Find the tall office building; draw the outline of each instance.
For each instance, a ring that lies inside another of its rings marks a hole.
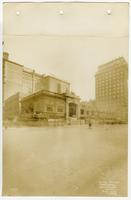
[[[120,57],[116,59],[102,65],[98,67],[98,70],[95,76],[95,80],[96,86],[95,84],[96,94],[96,100],[98,109],[107,113],[112,113],[112,116],[115,118],[123,120],[127,120],[128,102],[128,65],[124,58],[122,57]]]

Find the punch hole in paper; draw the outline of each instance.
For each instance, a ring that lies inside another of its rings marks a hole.
[[[107,12],[107,15],[111,15],[112,13],[111,9],[109,9],[105,12]]]
[[[19,16],[20,15],[20,11],[16,11],[16,15]]]
[[[63,15],[64,13],[63,9],[62,11],[61,9],[59,12],[60,15]]]

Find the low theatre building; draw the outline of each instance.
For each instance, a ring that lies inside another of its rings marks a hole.
[[[61,94],[43,90],[40,91],[35,93],[31,95],[29,95],[21,99],[21,115],[26,117],[29,118],[33,116],[34,118],[45,119],[67,119],[70,117],[72,117],[78,119],[79,117],[79,104],[80,100],[79,97],[74,96],[76,95],[65,93]]]
[[[4,118],[9,119],[22,117],[27,119],[31,118],[52,119],[65,119],[72,118],[79,119],[80,115],[80,98],[73,93],[70,89],[70,83],[51,75],[39,74],[29,68],[25,67],[24,66],[9,60],[9,56],[8,53],[4,53],[3,60],[3,89],[4,97],[3,101],[4,113]]]

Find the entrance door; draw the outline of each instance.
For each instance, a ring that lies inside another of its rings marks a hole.
[[[76,109],[77,105],[74,103],[69,103],[69,116],[72,117],[76,117]]]

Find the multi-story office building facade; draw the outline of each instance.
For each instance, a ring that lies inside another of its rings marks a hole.
[[[43,88],[42,79],[43,75],[37,74],[35,71],[25,67],[24,66],[10,60],[9,59],[9,55],[8,53],[4,53],[3,60],[3,88],[4,100],[5,100],[18,92],[20,92],[22,95],[23,96],[30,94]]]
[[[98,109],[107,113],[118,119],[127,120],[128,100],[128,65],[124,58],[122,57],[121,57],[102,65],[98,67],[98,70],[95,76],[96,101]]]
[[[4,53],[3,62],[3,78],[4,100],[5,100],[9,97],[17,93],[18,92],[20,92],[22,96],[26,96],[39,91],[43,89],[43,90],[47,90],[53,92],[61,94],[70,91],[70,83],[68,82],[49,75],[41,74],[36,73],[35,70],[33,70],[17,63],[10,60],[9,59],[9,55],[8,53]]]

